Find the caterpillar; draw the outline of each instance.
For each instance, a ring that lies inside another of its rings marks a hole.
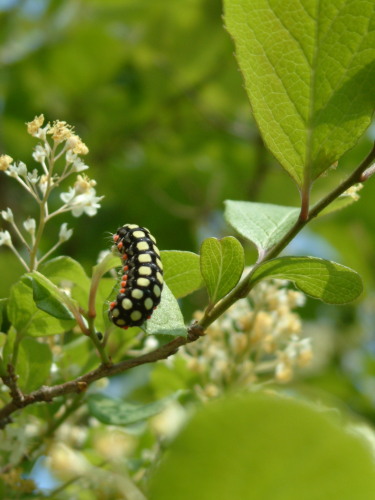
[[[121,283],[121,287],[115,301],[110,303],[109,312],[109,318],[116,326],[126,329],[133,326],[140,326],[149,318],[160,302],[163,283],[163,266],[160,259],[160,253],[156,245],[156,240],[146,228],[133,224],[124,224],[113,236],[114,248],[120,252],[123,263]]]

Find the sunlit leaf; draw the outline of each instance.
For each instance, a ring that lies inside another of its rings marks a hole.
[[[203,285],[203,281],[200,270],[199,255],[192,252],[182,251],[161,251],[161,258],[164,268],[164,279],[174,296],[177,298],[183,297],[202,287]]]
[[[286,279],[292,281],[300,290],[313,297],[331,304],[344,304],[352,301],[359,297],[363,290],[363,286],[361,278],[354,270],[340,264],[330,261],[313,257],[281,257],[266,262],[262,264],[257,268],[252,277],[253,281],[259,281],[266,278],[273,278]]]
[[[294,0],[225,0],[225,19],[227,27],[235,42],[237,59],[245,80],[245,84],[254,115],[264,140],[271,151],[299,186],[308,185],[354,145],[370,123],[374,108],[375,96],[373,89],[375,73],[375,37],[373,28],[375,13],[372,2],[367,0],[346,1]]]
[[[288,232],[298,219],[300,209],[293,207],[282,206],[270,204],[258,203],[241,201],[225,200],[225,217],[227,222],[243,237],[254,243],[260,253],[272,247]]]

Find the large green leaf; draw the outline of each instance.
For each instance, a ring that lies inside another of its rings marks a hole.
[[[206,284],[211,304],[214,304],[232,290],[238,282],[244,269],[244,251],[240,243],[236,238],[230,236],[221,239],[211,238],[204,240],[201,246],[201,272]]]
[[[177,298],[183,297],[204,286],[200,270],[199,255],[192,252],[184,251],[161,251],[161,258],[164,268],[164,279],[174,296]]]
[[[291,228],[297,220],[300,210],[295,207],[280,206],[271,204],[258,203],[241,201],[225,200],[225,219],[237,232],[245,238],[254,243],[257,248],[259,253],[262,253],[276,244]]]
[[[31,337],[25,337],[20,341],[17,360],[16,371],[19,378],[19,384],[21,389],[28,392],[40,388],[41,385],[45,383],[50,373],[52,361],[52,353],[49,346],[47,344],[39,342],[35,339]]]
[[[164,284],[161,297],[161,301],[159,305],[152,315],[151,319],[146,322],[143,327],[148,334],[175,336],[186,336],[187,332],[184,321],[184,319],[177,301],[166,284]]]
[[[146,419],[159,413],[166,408],[171,401],[176,399],[180,393],[176,393],[156,402],[145,404],[139,404],[129,403],[119,399],[111,398],[101,394],[94,394],[88,397],[88,405],[90,413],[101,422],[112,425],[128,425]]]
[[[375,102],[374,84],[375,72],[375,11],[374,2],[366,0],[336,0],[332,1],[306,0],[225,0],[225,18],[227,27],[235,42],[238,62],[245,79],[245,84],[254,115],[266,144],[299,186],[310,183],[352,147],[370,124]]]
[[[362,293],[363,287],[361,278],[356,272],[349,268],[340,264],[330,261],[313,257],[281,257],[265,262],[258,267],[252,276],[253,281],[259,281],[266,278],[273,278],[286,279],[294,282],[297,287],[304,292],[309,295],[331,304],[344,304],[353,301]]]
[[[167,453],[155,471],[150,485],[149,500],[189,500],[193,498],[208,500],[333,500],[373,500],[375,488],[375,472],[371,444],[343,428],[333,419],[332,411],[326,411],[322,408],[316,409],[297,401],[272,395],[253,394],[219,401],[207,405],[193,417],[169,448]],[[187,470],[189,476],[193,480],[187,480]]]

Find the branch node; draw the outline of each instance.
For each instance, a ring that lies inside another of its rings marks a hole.
[[[77,389],[77,392],[80,393],[85,392],[87,390],[88,386],[87,382],[83,381],[77,381],[76,385]]]

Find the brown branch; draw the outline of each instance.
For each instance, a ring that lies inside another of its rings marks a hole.
[[[50,402],[56,397],[73,393],[80,393],[86,390],[91,383],[103,377],[108,377],[122,373],[138,365],[149,363],[164,359],[177,352],[179,347],[196,340],[204,334],[204,330],[197,322],[190,326],[186,337],[177,337],[168,343],[151,352],[145,354],[135,358],[125,360],[115,364],[102,364],[97,368],[77,378],[77,379],[53,386],[43,386],[39,389],[28,394],[24,394],[20,393],[22,397],[19,397],[18,391],[13,390],[9,384],[15,383],[10,381],[6,384],[11,388],[12,401],[0,409],[0,429],[4,428],[11,420],[10,416],[19,409],[38,402]]]
[[[22,407],[22,403],[24,398],[24,396],[17,383],[18,376],[16,375],[13,364],[7,364],[7,370],[8,374],[1,377],[1,378],[6,386],[9,387],[11,396],[14,402],[18,407]]]

